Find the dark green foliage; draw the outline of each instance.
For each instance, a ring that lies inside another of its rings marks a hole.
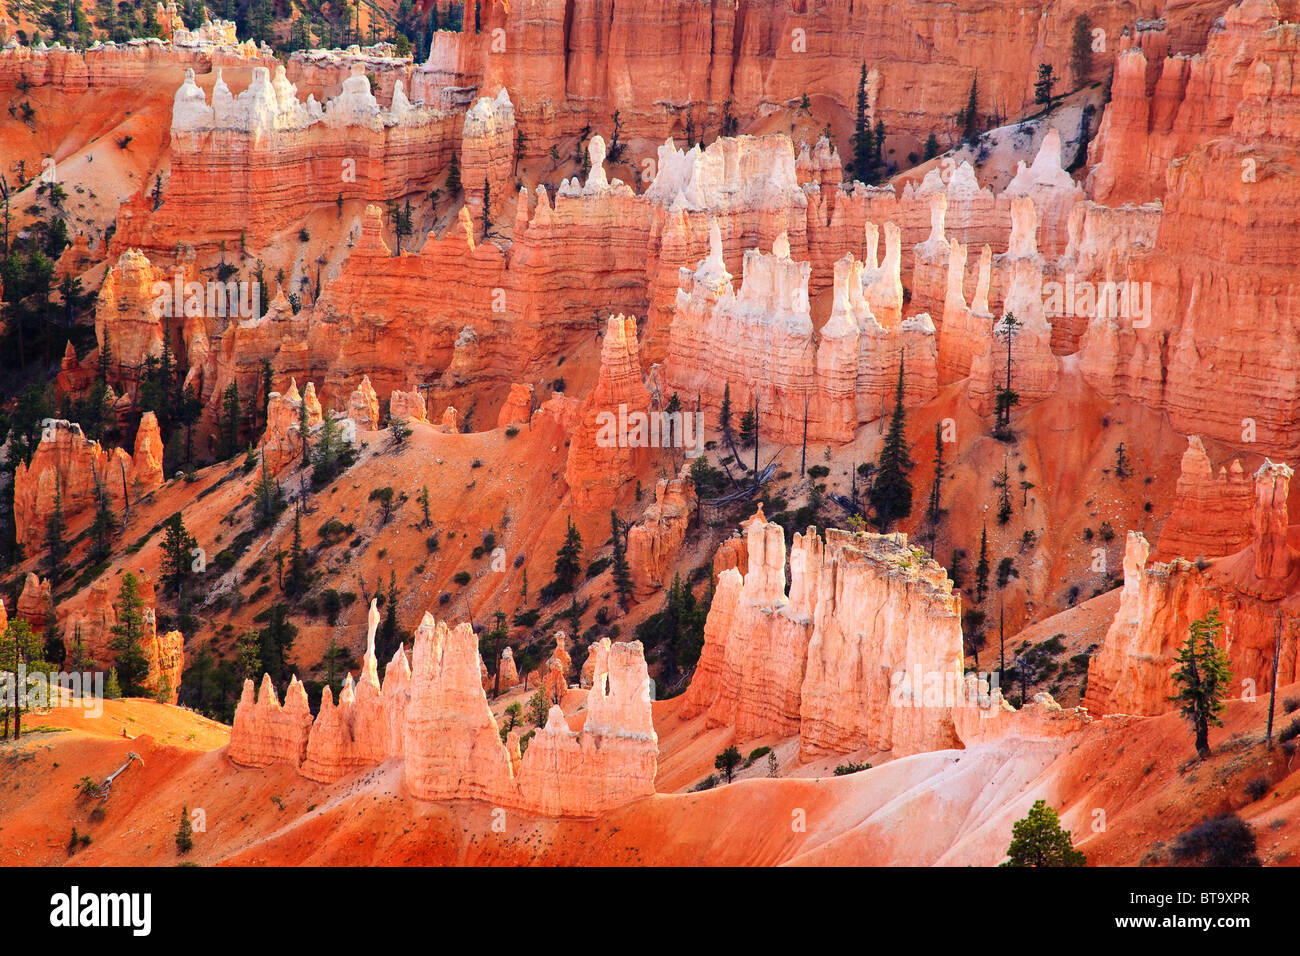
[[[1083,853],[1073,848],[1070,832],[1061,828],[1057,814],[1044,800],[1037,800],[1027,816],[1013,824],[1013,837],[1007,852],[1009,859],[1000,865],[1006,867],[1081,867],[1087,864]]]
[[[1222,627],[1217,608],[1213,608],[1202,618],[1191,623],[1188,637],[1176,658],[1177,665],[1172,676],[1179,690],[1168,699],[1180,705],[1180,713],[1192,723],[1198,755],[1201,759],[1209,757],[1208,726],[1221,726],[1227,688],[1232,674],[1226,651],[1218,647],[1216,642]]]
[[[914,466],[906,439],[904,400],[904,359],[900,353],[899,368],[894,407],[886,437],[876,464],[875,475],[867,496],[875,512],[877,523],[882,530],[887,530],[897,521],[910,515],[912,510],[912,485],[908,475]]]

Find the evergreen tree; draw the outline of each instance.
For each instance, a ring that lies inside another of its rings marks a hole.
[[[234,672],[240,682],[247,679],[258,680],[261,664],[261,641],[260,634],[256,631],[249,631],[236,639],[235,649]]]
[[[978,74],[973,77],[969,93],[967,105],[961,116],[963,129],[963,139],[968,142],[972,142],[975,138],[979,131],[979,122],[977,101],[978,97]]]
[[[1192,722],[1198,756],[1202,759],[1209,757],[1208,726],[1221,726],[1227,688],[1232,675],[1226,651],[1218,647],[1216,642],[1222,627],[1217,608],[1213,608],[1203,617],[1191,623],[1188,637],[1176,658],[1177,666],[1172,675],[1179,690],[1168,699],[1181,705],[1180,713]]]
[[[308,575],[305,550],[302,541],[301,522],[301,510],[295,505],[293,537],[290,553],[288,570],[285,577],[283,590],[288,596],[295,597],[302,596],[306,592]]]
[[[555,594],[563,594],[572,591],[582,571],[581,562],[582,540],[579,532],[570,517],[567,522],[567,528],[564,543],[557,551],[554,572],[555,577],[553,590]]]
[[[1000,865],[1006,867],[1082,867],[1087,863],[1084,853],[1073,848],[1070,832],[1061,827],[1056,812],[1041,799],[1036,801],[1026,817],[1013,824],[1013,837],[1007,852],[1009,859]]]
[[[876,147],[868,116],[867,73],[864,60],[861,65],[857,93],[854,133],[852,139],[853,154],[852,169],[854,178],[865,183],[875,182],[874,169],[874,159],[876,155]]]
[[[326,413],[316,440],[316,446],[312,453],[313,473],[313,483],[319,487],[327,484],[352,463],[354,456],[352,448],[344,438],[341,429],[331,414]]]
[[[116,664],[113,670],[113,676],[121,685],[119,696],[123,693],[127,696],[140,696],[144,690],[144,683],[148,674],[148,662],[143,651],[142,640],[144,633],[144,602],[139,592],[139,581],[133,573],[127,571],[123,576],[114,607],[118,622],[112,627],[113,637],[110,642],[110,648],[116,652]]]
[[[165,523],[165,534],[162,546],[162,556],[161,567],[164,584],[168,592],[174,595],[180,594],[193,573],[193,551],[197,549],[197,542],[185,527],[182,514],[177,511]]]
[[[1006,525],[1012,516],[1012,509],[1010,493],[1010,481],[1006,466],[995,476],[993,483],[999,497],[998,520],[999,524]]]
[[[274,523],[276,519],[286,506],[282,490],[278,482],[268,474],[264,457],[261,462],[261,471],[259,480],[254,489],[254,504],[255,526],[264,529]]]
[[[935,528],[941,519],[943,512],[941,501],[941,490],[945,467],[942,436],[942,423],[936,423],[935,430],[935,453],[933,461],[934,473],[926,515],[927,521],[932,525],[932,542]]]
[[[489,235],[492,226],[491,211],[491,193],[489,180],[485,177],[483,187],[483,203],[482,216],[483,234],[485,238]]]
[[[91,545],[89,555],[92,563],[98,563],[107,559],[111,554],[112,538],[117,529],[116,519],[111,510],[109,497],[104,483],[96,473],[94,480],[95,511],[90,530]]]
[[[261,669],[278,684],[289,676],[290,670],[288,663],[289,653],[297,636],[298,630],[288,618],[288,608],[283,604],[276,603],[269,608],[267,622],[260,632]]]
[[[188,807],[183,807],[175,840],[178,854],[183,855],[189,852],[193,846],[193,832]]]
[[[923,160],[928,161],[934,158],[942,151],[939,141],[934,133],[930,133],[925,142],[923,150]]]
[[[987,527],[984,526],[981,533],[980,554],[975,573],[976,577],[976,603],[982,603],[987,593],[988,580],[990,569],[990,564],[988,556]]]
[[[398,596],[395,580],[395,571],[390,570],[390,579],[386,598],[384,616],[377,637],[376,653],[379,660],[386,662],[396,653],[399,642],[399,632],[397,616]]]
[[[874,480],[869,491],[869,500],[875,512],[878,525],[887,531],[895,522],[910,515],[912,510],[912,486],[908,474],[914,466],[906,439],[904,400],[904,360],[900,352],[899,371],[893,413],[877,463]]]
[[[121,699],[123,695],[116,667],[111,667],[105,687],[105,698],[112,700]]]
[[[1056,82],[1056,78],[1053,67],[1046,63],[1040,63],[1038,67],[1037,78],[1034,85],[1035,102],[1049,110],[1053,107],[1054,100],[1053,89]]]
[[[446,188],[448,195],[453,198],[461,191],[462,187],[460,165],[458,152],[453,151],[449,163],[447,180],[446,181]]]
[[[1117,445],[1115,452],[1116,456],[1115,471],[1117,478],[1125,479],[1131,476],[1131,466],[1127,456],[1124,443],[1122,442]]]
[[[626,609],[632,597],[633,585],[629,564],[626,555],[626,545],[623,533],[623,528],[615,510],[611,510],[611,525],[613,544],[613,578],[616,592],[619,596],[621,606]]]
[[[221,446],[221,456],[223,460],[233,457],[240,449],[239,437],[242,412],[238,384],[232,381],[223,394],[223,410],[220,424]]]
[[[1012,313],[1008,312],[994,327],[994,337],[1006,344],[1006,367],[1004,387],[997,392],[995,399],[996,418],[993,433],[994,437],[1006,441],[1014,437],[1011,428],[1011,409],[1019,404],[1019,395],[1012,387],[1012,361],[1013,343],[1023,325]]]
[[[740,443],[741,447],[750,447],[755,444],[757,437],[757,427],[756,418],[753,408],[746,410],[741,419],[739,435]]]
[[[51,584],[56,584],[64,578],[66,571],[66,561],[68,554],[68,544],[66,540],[66,522],[64,517],[61,480],[56,476],[56,488],[53,509],[47,523],[45,538],[46,551]]]
[[[727,784],[731,783],[736,769],[742,763],[743,759],[736,745],[731,745],[715,757],[715,768],[723,772],[726,778]]]

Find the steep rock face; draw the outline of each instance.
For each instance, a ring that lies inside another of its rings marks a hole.
[[[895,9],[835,0],[818,8],[750,2],[716,6],[658,0],[630,7],[604,5],[593,0],[535,0],[531,2],[484,6],[479,34],[437,34],[428,63],[415,72],[427,74],[430,90],[445,86],[514,89],[520,120],[536,143],[552,142],[620,109],[625,137],[661,137],[693,118],[697,127],[718,128],[728,117],[760,116],[774,105],[796,103],[805,95],[831,98],[842,110],[852,111],[857,95],[858,72],[842,68],[871,50],[867,93],[871,121],[882,120],[891,134],[920,143],[938,119],[961,105],[978,73],[982,112],[999,103],[1010,116],[1032,107],[1032,84],[1027,82],[1038,62],[1050,62],[1065,74],[1073,18],[1084,11],[1114,38],[1135,13],[1094,1],[1032,12],[969,1],[912,3],[904,20]],[[1174,23],[1188,37],[1203,33],[1223,3],[1180,3]],[[1140,4],[1138,15],[1161,17],[1169,3]],[[1105,75],[1099,62],[1094,80]]]
[[[587,696],[585,722],[580,732],[571,731],[560,707],[553,707],[547,725],[535,736],[525,758],[520,757],[517,733],[503,742],[481,683],[477,638],[467,623],[451,628],[426,614],[417,630],[410,668],[401,648],[389,665],[381,688],[373,643],[380,616],[372,603],[367,644],[359,680],[346,679],[336,705],[328,687],[313,724],[302,687],[295,677],[282,708],[267,677],[256,700],[249,680],[236,712],[228,754],[235,763],[255,767],[285,762],[313,781],[332,782],[358,769],[395,757],[403,759],[406,785],[421,800],[475,800],[546,816],[592,816],[654,792],[658,744],[651,714],[650,682],[640,642],[611,644],[607,638],[592,646],[592,688]]]
[[[650,397],[642,379],[635,317],[610,316],[601,350],[600,368],[595,386],[583,404],[582,419],[572,438],[566,465],[565,479],[579,507],[605,508],[613,501],[620,488],[634,478],[649,453],[649,434],[638,436],[630,417],[638,413],[645,417],[650,408]]]
[[[255,698],[253,680],[246,679],[240,701],[236,709],[227,753],[232,762],[250,767],[263,767],[282,762],[298,769],[305,757],[312,720],[305,689],[294,675],[285,694],[285,703],[281,707],[269,675],[264,677],[259,691]]]
[[[784,585],[784,538],[779,526],[765,522],[761,510],[746,526],[749,573],[730,568],[721,572],[705,629],[705,645],[683,705],[683,717],[707,713],[709,726],[733,726],[741,741],[766,734],[798,735],[803,759],[867,748],[907,753],[957,746],[951,710],[964,704],[959,600],[943,569],[899,535],[866,535],[830,530],[826,543],[814,532],[796,536],[790,554],[790,588],[787,596]]]
[[[200,251],[215,252],[222,241],[233,248],[243,239],[260,245],[301,220],[315,208],[337,200],[398,201],[411,193],[426,194],[434,187],[456,146],[457,114],[410,103],[400,79],[395,81],[390,107],[383,107],[371,92],[364,66],[355,62],[337,97],[322,104],[311,94],[302,102],[283,65],[253,68],[250,87],[233,95],[218,70],[210,98],[197,84],[192,70],[176,93],[171,124],[171,162],[167,201],[157,211],[139,209],[120,219],[111,248],[138,247],[163,256],[180,236],[194,243]]]
[[[785,592],[785,545],[783,528],[765,520],[761,509],[744,527],[748,554],[748,573],[743,577],[734,567],[719,575],[705,629],[704,648],[683,705],[683,715],[688,717],[707,712],[709,726],[733,726],[740,740],[771,734],[789,736],[799,731],[800,693],[812,619],[808,603],[794,601],[793,575],[790,599]],[[820,551],[820,540],[812,534],[796,536],[791,555],[791,567],[807,567],[808,550]]]
[[[1300,26],[1278,22],[1278,7],[1268,2],[1245,0],[1228,10],[1221,28],[1213,30],[1204,56],[1180,63],[1187,72],[1186,93],[1169,128],[1177,133],[1173,157],[1163,166],[1164,212],[1152,251],[1134,260],[1126,276],[1144,296],[1146,308],[1093,319],[1082,339],[1080,365],[1089,383],[1106,397],[1125,396],[1167,413],[1175,429],[1234,444],[1249,440],[1259,452],[1292,459],[1300,453],[1300,434],[1291,411],[1300,394],[1294,370],[1300,366],[1300,342],[1294,332],[1300,305],[1293,276],[1300,238],[1287,224],[1295,221],[1300,190],[1300,140],[1295,119],[1300,95],[1293,83]],[[1147,109],[1157,111],[1163,86],[1148,88]],[[1117,116],[1135,96],[1111,104]],[[1136,60],[1141,55],[1131,51],[1120,58]],[[1155,146],[1137,147],[1158,154]],[[1221,400],[1206,403],[1207,393]]]
[[[176,702],[184,667],[184,640],[180,632],[173,630],[160,635],[156,627],[156,597],[153,582],[147,574],[137,575],[139,596],[143,605],[140,645],[148,666],[143,685],[149,694],[170,703]],[[106,577],[102,576],[91,583],[89,597],[78,610],[65,617],[60,623],[69,644],[80,638],[84,654],[105,671],[116,663],[117,652],[111,647],[119,621],[115,602],[117,596]],[[18,605],[20,613],[25,606],[34,611],[41,607],[43,627],[49,598],[49,585],[31,575]]]
[[[1168,558],[1181,556],[1214,558],[1238,552],[1252,541],[1252,519],[1255,498],[1254,483],[1246,476],[1237,458],[1215,471],[1201,439],[1194,435],[1188,438],[1188,448],[1182,458],[1173,510],[1162,529],[1158,544],[1158,553]]]
[[[163,269],[155,267],[140,250],[128,248],[119,255],[114,265],[107,270],[96,301],[96,337],[101,349],[108,341],[117,377],[133,376],[147,357],[160,355],[163,350],[163,310],[157,307],[158,294],[155,287],[170,291],[172,279]],[[184,282],[193,277],[184,276]]]
[[[290,387],[284,395],[273,391],[268,398],[267,423],[260,446],[263,461],[269,473],[276,473],[288,464],[302,460],[302,437],[300,433],[302,406],[306,402],[308,427],[314,428],[323,422],[323,415],[319,401],[316,397],[313,383],[308,382],[304,394],[300,395],[295,380],[291,379]]]
[[[1278,662],[1278,684],[1288,684],[1298,678],[1297,639],[1289,622],[1295,620],[1296,559],[1286,543],[1286,494],[1291,468],[1267,462],[1256,475],[1252,541],[1244,550],[1201,567],[1181,558],[1144,568],[1150,547],[1140,533],[1129,533],[1124,563],[1125,579],[1119,610],[1090,666],[1085,706],[1097,713],[1161,714],[1173,708],[1169,698],[1175,691],[1172,675],[1178,650],[1187,639],[1191,623],[1216,608],[1224,625],[1218,643],[1227,650],[1234,681],[1253,679],[1258,693],[1271,687],[1275,627],[1282,622],[1282,644]]]
[[[120,511],[125,501],[135,502],[139,497],[160,487],[163,481],[161,461],[162,451],[156,418],[152,413],[144,413],[137,433],[134,457],[119,448],[104,450],[98,443],[87,440],[79,425],[61,420],[47,420],[42,432],[41,442],[29,463],[19,462],[14,477],[14,513],[17,537],[29,551],[38,548],[54,510],[56,495],[60,496],[64,518],[69,520],[96,506],[96,481],[102,482],[110,507]]]
[[[24,581],[24,585],[15,607],[17,616],[25,620],[36,630],[45,629],[53,609],[51,580],[40,578],[37,574],[29,572]]]
[[[821,569],[817,575],[816,605],[800,704],[800,751],[804,759],[868,747],[901,755],[957,746],[951,710],[963,704],[963,648],[960,621],[960,602],[944,569],[918,549],[908,548],[904,535],[859,535],[829,530]]]
[[[626,548],[627,560],[631,570],[635,592],[638,597],[644,598],[667,583],[668,574],[695,514],[697,501],[694,485],[683,467],[683,474],[673,479],[660,479],[656,485],[654,502],[646,510],[639,521],[628,530]]]
[[[587,699],[587,716],[581,732],[572,733],[560,707],[552,707],[545,727],[534,737],[522,759],[518,776],[519,799],[533,812],[556,816],[570,815],[591,816],[653,793],[657,762],[658,740],[651,716],[650,682],[640,642],[610,644],[606,637],[591,647],[594,653],[593,680]]]
[[[347,407],[347,415],[359,428],[369,430],[377,429],[379,422],[379,404],[378,397],[372,385],[368,376],[363,376],[358,386],[350,395]]]
[[[692,272],[683,269],[665,368],[667,390],[699,395],[703,409],[718,410],[729,385],[733,408],[748,409],[757,401],[761,432],[779,442],[798,443],[804,435],[805,415],[808,439],[841,442],[850,441],[858,424],[880,416],[886,397],[894,394],[900,354],[906,367],[905,400],[909,405],[929,400],[937,391],[937,357],[934,328],[927,314],[901,319],[902,287],[899,279],[898,231],[887,226],[887,254],[879,269],[869,242],[867,262],[856,262],[851,254],[834,264],[834,308],[818,339],[811,319],[808,288],[812,265],[793,261],[786,236],[779,236],[770,255],[753,248],[745,253],[741,289],[735,293],[723,260],[720,230],[712,229],[709,256]]]
[[[474,222],[483,223],[483,205],[485,187],[490,194],[490,218],[495,221],[509,195],[514,166],[516,124],[513,106],[506,90],[502,88],[495,98],[483,97],[477,100],[467,113],[463,124],[460,159],[466,203]]]
[[[533,407],[534,395],[534,389],[531,384],[519,383],[512,383],[506,400],[498,414],[497,427],[505,427],[516,424],[524,424],[530,420]]]

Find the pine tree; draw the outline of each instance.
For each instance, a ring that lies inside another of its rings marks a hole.
[[[223,460],[233,457],[239,450],[240,446],[239,442],[240,424],[242,413],[238,384],[232,381],[223,394],[223,411],[220,424],[221,446],[221,456]]]
[[[581,573],[581,560],[582,542],[580,534],[570,517],[567,522],[565,541],[557,551],[554,567],[555,582],[554,593],[563,594],[572,591]]]
[[[178,854],[183,855],[189,852],[193,848],[192,826],[187,805],[182,811],[178,829],[175,839]]]
[[[47,522],[45,541],[50,579],[52,585],[62,580],[66,572],[66,561],[68,553],[68,544],[66,540],[66,523],[63,510],[62,483],[56,474],[56,487],[53,510]]]
[[[1034,85],[1035,100],[1037,104],[1045,106],[1049,111],[1052,107],[1054,100],[1053,89],[1056,82],[1056,78],[1053,67],[1046,63],[1040,63],[1038,67],[1037,78]]]
[[[990,569],[988,554],[987,529],[985,525],[981,532],[980,553],[975,573],[976,577],[976,603],[982,603],[987,593],[988,580]]]
[[[1012,313],[1008,312],[994,327],[994,337],[1006,344],[1005,386],[997,392],[995,399],[996,418],[993,433],[994,437],[1006,441],[1014,437],[1011,428],[1011,409],[1019,404],[1019,395],[1012,387],[1012,361],[1013,343],[1023,325]]]
[[[297,597],[305,593],[307,584],[307,573],[306,556],[303,545],[301,527],[301,509],[295,505],[294,525],[288,570],[286,575],[283,589],[286,594],[292,597]]]
[[[973,77],[966,108],[962,113],[963,137],[967,142],[973,141],[979,131],[979,122],[977,101],[978,97],[978,74]]]
[[[747,448],[753,445],[757,439],[757,427],[756,418],[753,408],[746,410],[741,419],[739,435],[740,445]]]
[[[489,180],[485,177],[483,187],[483,203],[482,216],[483,234],[485,238],[488,236],[492,227],[491,210],[491,193]]]
[[[942,151],[939,141],[934,133],[930,133],[925,142],[923,150],[923,160],[928,161],[934,158]]]
[[[331,414],[326,414],[317,437],[316,446],[312,454],[313,470],[313,483],[319,487],[328,484],[353,460],[352,450],[343,437],[340,427]]]
[[[899,370],[894,407],[889,426],[877,463],[874,480],[869,493],[869,500],[875,512],[878,525],[887,531],[895,522],[910,515],[912,510],[912,486],[908,474],[914,466],[906,440],[904,400],[904,359],[900,352]]]
[[[1083,867],[1086,863],[1085,854],[1074,849],[1069,831],[1061,827],[1056,812],[1046,805],[1046,800],[1036,800],[1027,816],[1013,825],[1013,837],[1008,849],[1008,860],[1000,865],[1006,867]]]
[[[104,694],[106,699],[117,700],[122,698],[122,691],[116,667],[110,668],[108,679],[106,681]]]
[[[1188,637],[1175,659],[1178,665],[1172,675],[1179,689],[1169,700],[1181,705],[1180,713],[1192,722],[1198,756],[1202,759],[1209,757],[1208,726],[1221,726],[1226,694],[1232,674],[1226,651],[1218,647],[1216,642],[1222,628],[1218,608],[1213,608],[1203,617],[1191,623]]]
[[[611,510],[611,524],[613,544],[613,578],[616,592],[619,596],[621,606],[626,609],[632,597],[633,585],[629,564],[626,555],[626,545],[622,530],[622,525],[615,510]]]
[[[386,598],[384,616],[379,631],[376,650],[377,655],[381,661],[388,661],[396,652],[399,641],[399,633],[397,617],[398,595],[395,580],[395,572],[390,569],[390,579]]]
[[[998,520],[999,524],[1006,525],[1012,516],[1012,507],[1010,493],[1010,479],[1005,466],[995,477],[993,483],[999,497]]]
[[[116,652],[116,665],[111,673],[115,682],[120,681],[119,695],[139,696],[143,691],[148,672],[148,664],[142,645],[144,630],[144,602],[139,592],[138,580],[132,572],[126,572],[123,576],[115,606],[117,622],[112,628],[113,637],[110,642],[110,648]]]
[[[941,519],[943,511],[941,503],[941,490],[945,467],[942,436],[942,423],[936,423],[935,430],[935,453],[933,461],[934,469],[934,475],[926,515],[927,521],[932,525],[932,542],[935,527]]]
[[[264,528],[272,524],[285,507],[283,492],[279,484],[268,474],[264,457],[261,462],[261,472],[259,480],[254,489],[255,498],[254,509],[256,527]]]
[[[1115,473],[1118,478],[1125,479],[1131,476],[1131,466],[1127,456],[1124,443],[1120,442],[1115,449],[1116,454]]]
[[[449,163],[447,180],[446,181],[446,188],[448,195],[454,198],[462,189],[460,165],[458,152],[453,151]]]
[[[182,514],[178,511],[168,519],[165,526],[166,530],[162,546],[161,570],[166,588],[173,595],[181,593],[184,586],[192,574],[193,553],[197,548],[196,540],[185,527]]]
[[[865,183],[873,183],[875,179],[873,166],[876,149],[873,132],[868,119],[867,71],[864,60],[860,67],[855,116],[855,129],[852,140],[853,152],[852,170],[854,178]]]

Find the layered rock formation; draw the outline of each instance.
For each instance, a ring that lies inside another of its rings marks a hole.
[[[1150,546],[1140,533],[1129,532],[1124,563],[1124,585],[1119,610],[1089,668],[1087,693],[1083,704],[1094,712],[1154,715],[1173,709],[1175,657],[1188,636],[1191,623],[1217,608],[1223,628],[1217,641],[1227,652],[1236,685],[1249,678],[1259,694],[1271,687],[1275,636],[1280,627],[1282,640],[1276,676],[1280,686],[1300,679],[1295,622],[1299,615],[1294,599],[1297,563],[1286,541],[1287,514],[1285,498],[1292,472],[1289,467],[1268,462],[1255,474],[1251,542],[1241,552],[1207,563],[1179,559],[1145,568]]]
[[[643,513],[640,520],[627,530],[626,557],[631,571],[635,594],[642,599],[669,582],[671,568],[694,517],[698,504],[694,486],[684,467],[682,475],[672,479],[660,479],[656,484],[654,501]]]
[[[723,260],[720,231],[713,228],[709,256],[692,271],[682,270],[665,371],[668,390],[699,397],[702,408],[718,409],[729,385],[733,407],[752,408],[757,402],[761,431],[775,441],[797,444],[806,432],[810,440],[845,442],[851,440],[858,423],[878,418],[895,389],[901,360],[905,372],[904,391],[906,404],[925,402],[937,391],[937,354],[934,327],[927,314],[901,319],[902,287],[899,278],[898,231],[887,226],[887,251],[884,263],[877,267],[874,245],[868,242],[868,260],[858,263],[850,254],[835,264],[833,312],[817,337],[811,319],[808,286],[812,266],[792,260],[786,236],[779,236],[770,255],[753,248],[745,253],[741,289],[735,293]]]
[[[1183,556],[1213,558],[1236,553],[1252,541],[1252,518],[1255,500],[1254,483],[1245,473],[1238,458],[1215,471],[1201,439],[1194,435],[1188,438],[1188,447],[1182,457],[1173,510],[1161,531],[1158,543],[1159,554],[1168,557]]]
[[[577,505],[584,508],[607,508],[624,485],[633,480],[649,457],[651,446],[649,427],[650,396],[642,379],[635,317],[610,316],[601,350],[600,368],[595,386],[583,404],[580,422],[572,438],[566,465],[565,478]],[[638,418],[644,423],[640,429],[636,428]]]
[[[640,642],[610,644],[607,638],[593,646],[593,680],[582,730],[573,732],[559,706],[552,707],[546,726],[538,731],[521,760],[515,731],[504,742],[482,687],[476,637],[467,623],[451,628],[426,614],[416,632],[409,670],[401,648],[379,684],[373,647],[379,614],[372,604],[366,651],[359,681],[346,680],[337,705],[327,687],[318,716],[313,723],[302,685],[294,677],[281,707],[268,676],[255,699],[251,680],[247,681],[235,717],[228,754],[234,762],[255,768],[283,762],[320,783],[337,780],[359,768],[397,757],[403,761],[406,785],[417,800],[481,800],[496,806],[549,816],[592,816],[653,793],[658,744],[651,717],[650,683]]]
[[[284,395],[274,391],[269,396],[267,406],[267,423],[260,445],[262,460],[269,472],[274,474],[290,463],[302,461],[302,437],[300,433],[303,405],[306,404],[307,421],[309,430],[323,423],[323,413],[312,382],[308,382],[303,393],[299,393],[295,380],[291,379],[288,391]]]
[[[1166,59],[1156,81],[1146,73],[1146,55],[1134,48],[1120,56],[1115,79],[1116,99],[1109,105],[1099,141],[1100,160],[1092,182],[1094,195],[1111,200],[1159,196],[1141,181],[1149,174],[1163,189],[1164,211],[1152,251],[1131,263],[1125,276],[1145,298],[1145,308],[1091,320],[1082,340],[1080,366],[1090,384],[1106,398],[1125,396],[1168,414],[1175,429],[1230,443],[1254,441],[1253,450],[1290,459],[1300,455],[1300,434],[1291,411],[1300,394],[1294,370],[1300,363],[1300,344],[1292,333],[1300,310],[1293,277],[1300,241],[1292,227],[1300,194],[1300,143],[1295,135],[1298,94],[1291,80],[1300,26],[1280,21],[1278,7],[1269,0],[1246,0],[1231,7],[1210,35],[1203,57]],[[1125,181],[1121,170],[1136,170],[1136,182]]]
[[[29,551],[38,550],[58,497],[65,519],[69,520],[94,508],[97,500],[96,483],[102,484],[104,494],[113,510],[122,509],[163,484],[162,443],[155,414],[147,412],[141,417],[133,456],[118,448],[107,450],[86,438],[78,424],[62,420],[47,420],[42,430],[42,437],[30,463],[18,462],[14,478],[14,516],[17,538]]]
[[[312,93],[302,102],[283,66],[254,68],[248,89],[232,94],[218,68],[210,97],[197,84],[192,70],[175,94],[171,130],[171,172],[166,201],[157,211],[137,205],[120,217],[112,248],[135,246],[164,256],[180,236],[202,251],[216,251],[220,242],[235,247],[242,242],[266,243],[315,209],[340,199],[385,202],[428,193],[434,187],[457,144],[457,114],[410,103],[400,79],[395,81],[389,107],[382,106],[372,93],[363,65],[355,62],[337,97],[320,104]]]
[[[141,572],[137,577],[138,594],[143,605],[140,644],[148,668],[142,684],[148,694],[168,703],[176,704],[184,668],[184,639],[179,631],[173,630],[159,635],[156,624],[156,596],[152,578]],[[97,669],[106,671],[116,663],[117,653],[112,646],[119,619],[116,605],[117,591],[110,588],[108,577],[101,576],[91,583],[88,599],[60,622],[67,645],[80,639],[85,656],[93,661]],[[29,599],[26,587],[18,605],[20,612]],[[49,603],[49,586],[46,582],[42,589],[45,602]],[[33,575],[29,575],[28,584],[41,583]]]
[[[684,717],[707,713],[710,726],[732,726],[741,741],[768,734],[800,736],[800,753],[805,759],[869,747],[901,754],[956,746],[951,709],[963,705],[962,645],[959,601],[943,569],[906,543],[906,536],[829,532],[825,544],[815,532],[795,536],[790,555],[790,589],[786,594],[784,536],[780,526],[766,522],[761,510],[745,527],[748,573],[731,568],[720,573],[705,630],[705,646],[683,705]]]

